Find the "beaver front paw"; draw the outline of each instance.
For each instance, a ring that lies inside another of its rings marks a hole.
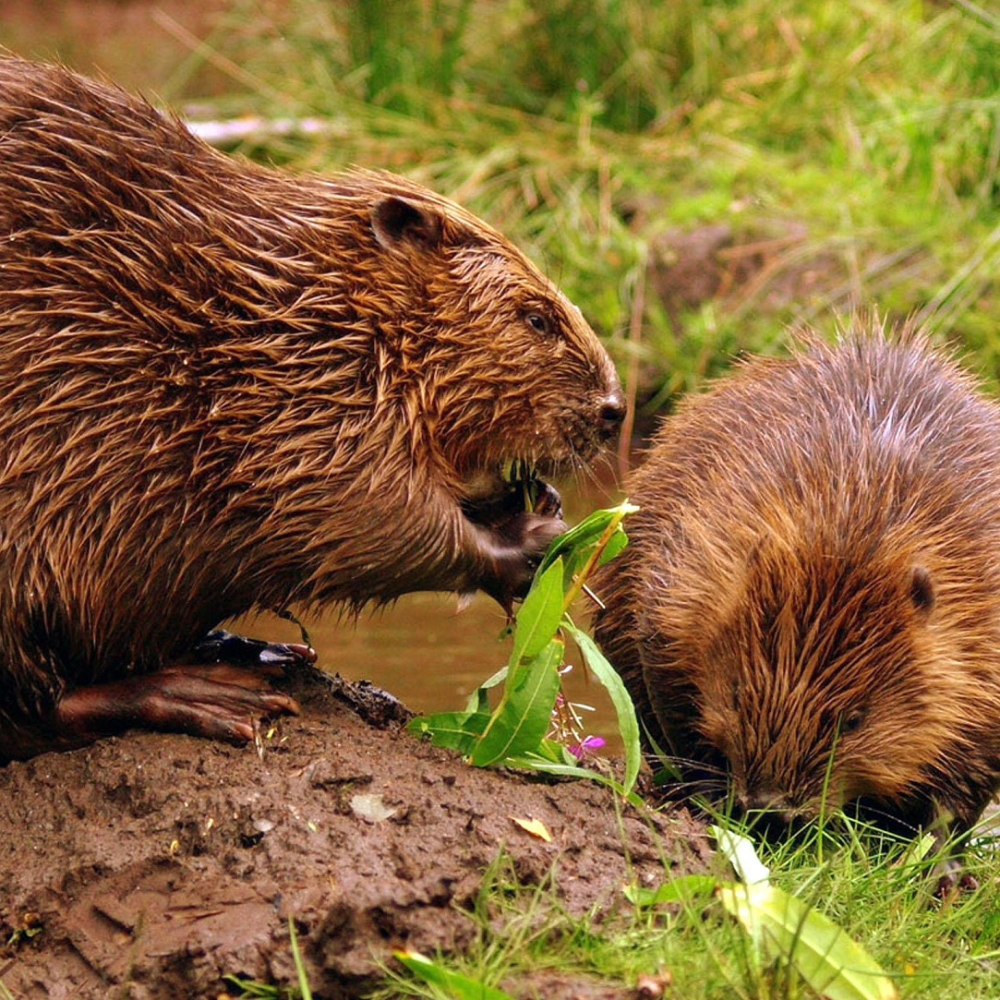
[[[506,520],[491,532],[492,550],[487,560],[482,578],[477,583],[478,587],[497,600],[510,617],[513,612],[513,602],[527,594],[536,570],[552,542],[569,529],[561,516],[523,512]]]
[[[538,566],[552,542],[569,529],[563,517],[561,496],[556,489],[539,478],[530,476],[508,482],[502,491],[491,497],[463,504],[463,514],[473,528],[472,576],[467,589],[481,589],[498,601],[510,616],[514,601],[526,595]]]
[[[317,655],[310,645],[295,643],[272,643],[236,635],[220,629],[209,633],[195,645],[185,662],[200,664],[227,663],[238,666],[295,666],[301,663],[311,664],[316,661]]]

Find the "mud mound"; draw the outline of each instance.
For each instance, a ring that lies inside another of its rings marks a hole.
[[[289,915],[295,919],[315,995],[324,998],[359,997],[376,982],[393,949],[406,946],[427,952],[465,948],[475,935],[475,925],[460,911],[471,909],[488,867],[505,855],[522,883],[539,883],[554,870],[563,902],[570,912],[613,911],[631,874],[653,885],[664,878],[664,862],[680,872],[701,869],[706,849],[703,832],[687,815],[617,814],[610,792],[586,783],[545,784],[516,775],[471,770],[454,757],[418,742],[400,728],[406,712],[374,691],[302,675],[290,684],[305,710],[267,742],[263,754],[181,736],[138,733],[70,753],[52,754],[0,769],[0,940],[14,939],[0,955],[1,980],[20,998],[159,998],[216,997],[225,992],[222,976],[234,973],[276,984],[295,981],[286,925]],[[512,817],[539,819],[554,836],[549,845],[516,825]]]

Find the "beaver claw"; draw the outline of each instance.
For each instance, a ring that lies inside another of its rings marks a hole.
[[[933,894],[935,899],[941,903],[948,903],[952,902],[961,895],[973,892],[979,889],[979,882],[974,876],[964,870],[962,861],[958,858],[951,857],[936,865],[933,873],[936,877],[936,883]]]
[[[533,485],[535,493],[533,513],[542,516],[562,520],[563,516],[562,500],[558,491],[549,484],[538,479]]]
[[[193,647],[189,662],[204,664],[227,663],[240,666],[292,666],[302,663],[314,663],[318,656],[312,647],[302,644],[270,643],[233,634],[223,630],[214,630],[208,634]]]

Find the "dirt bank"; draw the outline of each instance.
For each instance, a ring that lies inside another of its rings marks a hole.
[[[338,694],[312,676],[290,682],[305,711],[269,740],[261,758],[255,751],[178,736],[136,733],[76,752],[45,756],[0,769],[0,938],[15,940],[0,955],[0,977],[17,998],[216,997],[225,992],[224,974],[239,974],[278,984],[294,981],[286,918],[295,917],[316,997],[335,998],[363,996],[394,948],[463,949],[476,931],[461,910],[471,908],[488,867],[506,852],[521,882],[534,885],[554,869],[565,906],[577,914],[596,906],[607,914],[621,903],[620,889],[632,873],[651,885],[664,879],[663,859],[677,872],[701,869],[707,851],[701,828],[687,816],[617,815],[611,794],[589,783],[543,784],[510,774],[476,771],[407,735],[375,698],[364,713],[388,727],[376,728],[344,703],[354,687]],[[514,818],[540,819],[554,836],[551,845],[529,835]]]

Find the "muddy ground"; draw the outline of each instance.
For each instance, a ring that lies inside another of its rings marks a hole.
[[[405,946],[429,953],[467,948],[477,927],[467,915],[490,867],[505,855],[523,884],[535,885],[554,873],[564,905],[577,915],[596,907],[608,920],[622,904],[621,888],[632,878],[653,885],[665,878],[664,863],[676,873],[702,869],[709,853],[702,828],[682,812],[668,816],[617,811],[611,793],[590,783],[549,784],[506,773],[477,771],[410,736],[378,700],[303,674],[289,683],[303,705],[303,716],[285,722],[262,752],[173,735],[134,733],[87,748],[0,767],[0,939],[13,941],[0,954],[0,979],[19,1000],[30,998],[215,998],[226,995],[225,974],[236,974],[280,985],[295,982],[286,920],[294,917],[317,998],[362,997],[378,980],[394,949]],[[627,984],[596,986],[563,982],[508,984],[521,996],[626,998],[636,994]],[[541,820],[553,836],[552,844],[524,832],[514,818]],[[359,698],[377,725],[366,722],[350,703]]]

